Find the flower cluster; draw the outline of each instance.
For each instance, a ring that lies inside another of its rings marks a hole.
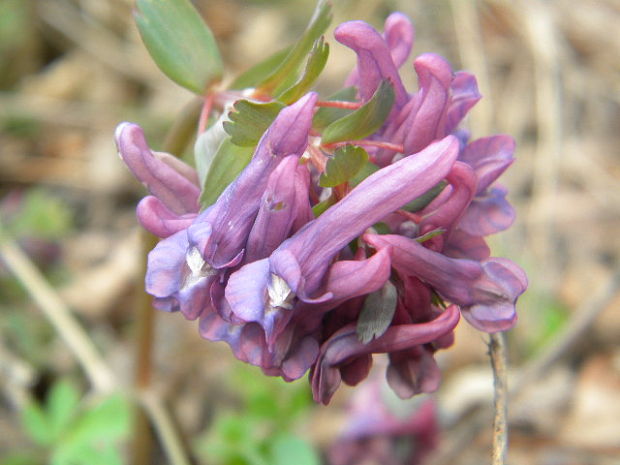
[[[528,284],[523,271],[509,260],[492,257],[483,237],[510,227],[515,212],[505,199],[506,190],[494,182],[513,161],[514,142],[509,136],[498,135],[472,141],[459,124],[469,109],[480,99],[475,78],[467,72],[453,72],[447,60],[433,54],[420,55],[413,62],[420,86],[416,93],[407,92],[397,70],[407,61],[413,42],[413,29],[407,17],[395,12],[386,21],[383,35],[364,22],[354,21],[339,25],[334,38],[357,53],[357,64],[344,85],[356,89],[356,102],[341,102],[350,108],[367,104],[386,82],[392,87],[393,104],[379,128],[361,139],[325,144],[315,118],[318,108],[325,105],[313,91],[281,110],[260,139],[248,164],[212,205],[200,206],[201,190],[195,170],[170,155],[151,151],[139,126],[125,122],[118,127],[116,136],[119,153],[136,177],[143,182],[151,193],[138,204],[137,213],[141,225],[162,239],[149,255],[145,287],[159,310],[179,311],[189,320],[199,319],[200,334],[206,339],[227,342],[237,358],[260,367],[267,374],[294,380],[309,372],[315,400],[327,404],[341,381],[354,386],[368,375],[374,353],[389,353],[388,383],[401,398],[437,389],[440,374],[432,354],[453,343],[453,331],[461,315],[476,328],[488,332],[508,330],[516,322],[515,303]],[[364,146],[368,161],[357,175],[331,187],[322,187],[321,180],[343,146]]]

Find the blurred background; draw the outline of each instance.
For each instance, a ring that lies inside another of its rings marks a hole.
[[[329,408],[313,404],[306,378],[287,385],[235,360],[226,345],[201,341],[196,326],[177,315],[156,314],[152,373],[148,384],[154,398],[151,417],[162,411],[183,440],[176,460],[158,426],[151,440],[152,458],[136,458],[140,436],[148,442],[149,427],[141,430],[131,407],[135,369],[138,293],[142,283],[140,235],[133,210],[143,191],[117,157],[113,139],[114,127],[124,119],[142,124],[152,147],[160,148],[168,128],[193,97],[158,71],[140,41],[127,0],[0,0],[0,217],[3,259],[25,258],[37,267],[19,278],[0,260],[0,465],[39,464],[181,463],[184,454],[194,463],[219,465],[342,464],[489,464],[493,383],[487,352],[488,337],[462,323],[454,347],[438,355],[445,379],[438,394],[400,404],[386,393],[379,374],[357,391],[372,393],[352,400],[353,389],[342,386]],[[483,96],[466,121],[474,137],[506,132],[517,138],[517,161],[503,177],[519,216],[512,230],[491,239],[493,255],[511,258],[528,272],[531,287],[518,304],[519,323],[508,335],[511,383],[509,464],[616,465],[620,462],[620,79],[619,0],[544,1],[454,0],[334,0],[334,26],[345,20],[362,18],[381,30],[386,16],[394,10],[408,14],[417,29],[413,55],[431,51],[447,57],[455,68],[474,72]],[[194,1],[217,37],[230,77],[298,38],[315,6],[312,0],[198,0]],[[33,292],[45,301],[48,282],[79,322],[114,373],[120,393],[105,394],[93,389],[68,346],[19,281],[31,280],[39,269],[46,281]],[[331,55],[318,89],[324,96],[338,89],[355,60],[353,53],[336,43],[329,33]],[[417,426],[380,428],[386,418],[396,419],[414,420]],[[408,90],[416,90],[415,73],[404,66]],[[365,408],[371,426],[354,433]]]

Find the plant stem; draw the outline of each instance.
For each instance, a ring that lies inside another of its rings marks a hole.
[[[42,274],[14,241],[4,236],[0,224],[0,257],[10,271],[23,286],[66,343],[82,368],[96,391],[105,393],[119,388],[119,381],[98,351],[92,341],[57,293]],[[152,392],[144,388],[136,394],[147,413],[147,428],[150,420],[162,441],[162,445],[172,465],[186,465],[190,463],[182,446],[182,442],[174,430],[173,423],[160,399]],[[148,380],[150,371],[146,371],[147,375],[144,379]],[[149,355],[145,360],[151,360]],[[152,310],[148,313],[154,314]]]
[[[493,438],[492,465],[504,465],[506,457],[508,444],[507,403],[508,390],[507,385],[507,363],[505,338],[503,333],[495,333],[490,335],[489,349],[494,381],[494,406],[495,412],[493,426]]]
[[[95,389],[100,392],[110,392],[117,384],[114,374],[107,365],[84,330],[73,316],[71,312],[42,274],[14,241],[2,236],[0,230],[0,254],[5,264],[26,290],[61,336],[75,356]]]
[[[162,418],[163,407],[159,403],[155,413],[146,409],[152,407],[153,403],[144,401],[141,408],[136,408],[134,420],[132,458],[132,465],[148,465],[152,463],[152,437],[148,415],[158,431],[173,464],[178,465],[188,463],[181,445],[175,442],[178,438],[172,423],[168,418],[165,428],[156,422]],[[154,341],[154,332],[156,321],[156,313],[151,304],[152,298],[145,292],[142,278],[137,283],[136,303],[135,301],[136,315],[135,331],[136,343],[134,384],[139,396],[146,395],[150,387],[152,375],[152,352]],[[162,150],[180,157],[192,138],[196,129],[197,122],[203,112],[204,99],[195,99],[186,106],[166,135]],[[158,243],[158,238],[149,233],[143,232],[142,237],[140,277],[145,275],[147,266],[147,254]],[[184,460],[173,460],[172,456],[180,457]],[[210,108],[213,98],[209,97],[208,102]],[[167,448],[173,446],[173,451]]]
[[[152,352],[156,314],[151,304],[151,299],[143,289],[143,283],[141,277],[146,273],[146,254],[157,244],[157,238],[145,231],[141,231],[141,247],[140,254],[141,260],[135,302],[136,314],[135,327],[134,327],[136,342],[134,383],[135,388],[139,393],[146,390],[150,386],[152,369]],[[152,450],[153,438],[151,432],[149,420],[141,405],[136,405],[134,413],[133,434],[131,453],[131,464],[136,465],[147,465],[152,463]]]

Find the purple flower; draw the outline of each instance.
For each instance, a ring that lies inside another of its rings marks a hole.
[[[310,93],[281,111],[259,142],[253,157],[249,164],[231,184],[226,188],[215,203],[199,216],[188,230],[189,240],[201,253],[207,263],[217,269],[232,266],[240,261],[247,240],[260,206],[262,196],[266,188],[271,174],[285,157],[292,155],[298,159],[304,152],[308,143],[308,136],[312,121],[314,106],[318,96],[314,93]]]
[[[510,260],[499,258],[492,258],[479,262],[471,260],[450,258],[438,252],[434,252],[416,241],[402,236],[366,234],[364,240],[379,250],[387,246],[391,249],[392,266],[402,274],[415,276],[430,286],[447,300],[460,306],[465,318],[474,326],[482,331],[491,332],[503,331],[511,328],[516,320],[515,302],[527,287],[527,279],[524,272]]]
[[[143,183],[152,195],[143,199],[138,206],[137,213],[138,219],[145,229],[160,237],[165,238],[189,226],[199,211],[198,200],[200,193],[196,172],[190,167],[172,155],[160,152],[152,152],[146,142],[143,131],[139,126],[131,123],[122,123],[117,127],[115,136],[119,154],[137,179]]]
[[[461,313],[475,327],[487,332],[508,330],[516,320],[515,303],[528,286],[524,271],[508,260],[491,257],[484,236],[506,229],[514,220],[514,211],[506,199],[506,190],[495,182],[513,161],[514,141],[503,134],[469,142],[469,134],[458,126],[480,96],[473,75],[454,71],[444,58],[427,52],[413,61],[419,84],[419,90],[409,94],[397,70],[407,61],[414,39],[414,28],[404,15],[396,13],[387,18],[383,35],[361,20],[344,23],[335,30],[336,39],[356,52],[358,62],[345,83],[356,87],[359,102],[347,106],[341,102],[317,103],[322,106],[349,107],[368,101],[385,79],[391,83],[395,96],[394,105],[380,129],[363,140],[322,144],[320,128],[311,128],[318,94],[311,92],[280,112],[258,143],[251,161],[214,203],[199,214],[199,187],[194,170],[168,155],[150,151],[139,127],[125,123],[116,130],[120,154],[151,194],[140,202],[137,215],[144,227],[164,238],[149,254],[146,287],[157,308],[168,311],[180,310],[187,319],[199,319],[200,335],[209,340],[227,342],[238,359],[260,367],[267,374],[294,381],[309,370],[315,401],[327,404],[341,382],[354,386],[368,376],[375,353],[388,353],[387,383],[402,398],[437,389],[441,375],[433,354],[451,345]],[[364,180],[343,182],[331,189],[322,188],[318,182],[335,147],[350,144],[366,147],[370,162],[358,174],[372,172]],[[315,218],[313,208],[323,199],[321,214]]]
[[[161,310],[172,311],[180,310],[189,319],[195,319],[204,312],[213,309],[211,296],[212,292],[211,286],[226,268],[233,267],[241,262],[249,236],[261,204],[261,199],[273,173],[287,156],[286,166],[292,166],[305,150],[317,94],[310,93],[291,106],[284,108],[261,139],[251,161],[231,185],[226,188],[215,203],[197,217],[191,225],[162,241],[150,252],[146,277],[146,291],[155,297],[154,305]]]

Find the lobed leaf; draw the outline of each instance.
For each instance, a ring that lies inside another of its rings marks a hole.
[[[119,395],[113,395],[106,398],[94,407],[82,414],[74,423],[64,439],[64,448],[68,451],[72,449],[92,444],[97,441],[114,441],[123,438],[129,432],[130,424],[130,411],[129,406],[125,399]]]
[[[394,93],[393,86],[385,79],[380,85],[372,98],[361,107],[353,112],[333,122],[324,129],[322,136],[322,144],[328,144],[349,140],[363,139],[381,128],[390,112],[394,101]]]
[[[291,464],[300,465],[320,465],[321,462],[317,453],[309,442],[289,433],[282,433],[274,438],[270,448],[271,458],[270,463],[274,465],[287,465]]]
[[[290,104],[296,101],[310,89],[320,74],[323,70],[329,55],[329,46],[322,37],[316,41],[308,58],[304,73],[296,83],[281,94],[276,95],[276,98],[283,103]]]
[[[293,47],[285,58],[275,70],[272,74],[267,77],[262,83],[256,86],[266,93],[279,94],[284,86],[290,81],[291,76],[296,76],[299,68],[319,37],[324,34],[331,21],[331,3],[327,0],[319,0],[312,17],[303,35]]]
[[[34,401],[31,401],[26,404],[21,413],[21,420],[25,431],[33,441],[40,445],[47,445],[52,444],[55,439],[51,430],[49,421],[40,405]]]
[[[238,146],[244,147],[255,146],[284,106],[282,103],[276,102],[262,103],[252,102],[248,100],[238,100],[233,107],[233,111],[229,112],[228,117],[229,121],[223,123],[224,130],[230,135],[232,143]]]
[[[334,187],[348,181],[359,172],[368,160],[368,153],[362,148],[357,146],[347,145],[336,150],[333,157],[328,160],[325,171],[321,176],[318,184],[322,187]]]
[[[72,384],[63,380],[55,382],[47,398],[46,405],[47,416],[52,434],[58,438],[68,426],[75,415],[80,399],[80,393]]]
[[[200,95],[204,94],[210,84],[218,81],[221,77],[223,69],[222,60],[212,32],[189,0],[137,0],[134,16],[138,29],[148,51],[159,68],[171,79],[178,84]]]
[[[243,89],[255,87],[265,80],[284,60],[291,51],[291,47],[288,47],[279,51],[253,66],[237,77],[229,87],[231,89]]]
[[[205,179],[216,154],[222,144],[229,136],[224,129],[223,124],[227,120],[227,116],[224,112],[210,127],[197,137],[194,147],[194,159],[200,185],[204,185]]]

